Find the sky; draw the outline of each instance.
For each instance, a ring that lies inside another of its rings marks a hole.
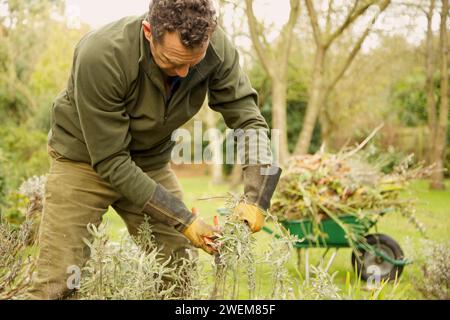
[[[81,22],[88,24],[93,28],[97,28],[112,21],[131,15],[141,15],[147,11],[150,0],[66,0],[66,14],[69,26],[77,28]],[[385,18],[381,27],[393,33],[401,34],[407,38],[409,42],[417,44],[422,40],[425,34],[426,26],[426,21],[425,17],[418,17],[412,22],[409,17],[403,16],[399,13],[396,13],[389,18]],[[289,6],[289,0],[256,0],[254,6],[255,14],[258,18],[264,17],[265,21],[272,24],[276,27],[281,27],[288,19],[290,7]],[[373,35],[366,39],[365,48],[369,50],[377,45],[377,38]],[[402,34],[403,30],[400,26],[409,24],[413,26],[407,34]],[[278,34],[276,31],[268,35],[269,41]],[[438,30],[438,17],[436,18],[434,29]],[[362,22],[361,29],[366,25]],[[336,0],[335,3],[339,3],[340,0]],[[407,1],[416,1],[414,0],[404,0]]]
[[[74,26],[81,21],[88,24],[94,28],[97,28],[112,21],[119,19],[125,16],[134,15],[139,15],[143,14],[148,10],[149,0],[125,0],[127,1],[119,0],[66,0],[67,14],[71,21],[69,22]]]
[[[150,0],[117,0],[113,1],[109,0],[66,0],[67,14],[76,24],[77,20],[88,24],[94,28],[99,27],[107,23],[128,15],[140,15],[147,11]],[[270,17],[274,22],[287,20],[289,12],[289,1],[277,0],[263,0],[257,2],[255,9],[256,15],[261,16]]]
[[[82,22],[89,25],[93,28],[97,28],[108,23],[126,16],[136,15],[140,15],[147,12],[150,0],[94,0],[66,0],[66,15],[69,27],[78,28]],[[254,8],[256,17],[265,17],[265,20],[277,26],[281,26],[288,20],[290,7],[288,0],[257,0]],[[252,44],[248,38],[241,38],[236,41],[238,46],[249,48]],[[275,31],[268,35],[268,39],[274,38],[279,34]],[[229,23],[229,19],[225,19],[225,23]]]

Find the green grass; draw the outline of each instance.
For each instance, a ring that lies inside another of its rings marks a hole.
[[[427,181],[416,181],[411,186],[412,196],[418,200],[417,212],[416,217],[425,225],[427,238],[437,241],[450,241],[450,229],[450,181],[447,181],[448,191],[429,191]],[[210,197],[225,196],[229,190],[227,185],[212,185],[208,177],[180,178],[184,193],[184,201],[189,208],[196,207],[200,210],[200,214],[208,221],[212,223],[213,216],[217,214],[216,209],[224,206],[224,202],[221,198],[203,201],[197,199]],[[407,258],[421,245],[423,237],[407,219],[396,213],[386,215],[372,232],[383,233],[395,239],[403,249]],[[351,249],[340,249],[330,269],[331,273],[337,272],[336,283],[344,291],[348,271],[354,280],[355,276],[351,263]],[[405,299],[420,299],[422,295],[413,288],[413,279],[421,276],[417,267],[413,264],[405,267],[396,292],[402,293],[398,296]],[[105,220],[109,223],[110,235],[113,240],[119,239],[126,231],[125,226],[118,215],[111,209],[105,216]],[[265,269],[257,269],[257,280],[260,285],[258,289],[261,297],[270,295],[269,280]],[[263,231],[255,235],[257,242],[256,253],[262,253],[270,241],[270,236]],[[309,249],[310,264],[318,264],[325,250],[321,249]],[[293,279],[300,279],[296,269],[298,256],[294,253],[288,268]],[[207,254],[201,253],[201,260],[210,265],[212,260]],[[304,263],[299,272],[304,276]],[[365,297],[368,293],[363,292],[360,297]],[[245,298],[245,291],[241,296]],[[387,289],[393,288],[390,284]],[[302,261],[304,262],[304,251]]]

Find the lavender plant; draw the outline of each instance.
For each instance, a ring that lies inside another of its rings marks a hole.
[[[0,218],[0,300],[9,299],[17,299],[21,297],[29,286],[31,277],[35,264],[34,258],[31,254],[31,248],[28,248],[26,243],[30,233],[30,223],[23,223],[19,228],[15,228]]]
[[[158,253],[156,246],[152,244],[150,239],[143,240],[148,246],[145,252],[136,246],[132,239],[128,237],[122,240],[119,246],[108,241],[105,225],[102,225],[98,228],[89,224],[88,229],[94,241],[89,241],[85,240],[91,251],[91,258],[83,269],[81,284],[79,295],[80,299],[103,299],[120,300],[124,299],[139,300],[145,300],[164,299],[169,298],[171,293],[174,289],[174,285],[167,287],[163,278],[175,270],[169,266],[169,261],[162,261]]]
[[[415,276],[413,283],[416,289],[422,294],[424,298],[429,299],[450,300],[450,242],[437,242],[429,240],[424,240],[421,244],[420,249],[415,251],[415,262],[418,267],[418,274],[421,276]]]
[[[83,269],[80,289],[78,295],[79,299],[136,300],[189,299],[207,299],[207,286],[205,282],[203,266],[198,264],[198,258],[192,256],[188,259],[182,258],[173,261],[169,259],[165,260],[161,257],[160,252],[154,240],[150,224],[146,221],[141,225],[138,235],[133,238],[126,236],[118,243],[111,242],[108,238],[106,225],[102,225],[98,228],[93,225],[88,225],[88,229],[93,239],[92,241],[84,240],[91,250],[91,257]]]
[[[288,272],[287,265],[291,258],[294,246],[295,243],[299,241],[298,237],[288,233],[277,221],[275,216],[271,216],[269,212],[268,219],[273,221],[277,235],[276,237],[272,237],[267,250],[264,252],[264,256],[262,262],[268,266],[269,266],[269,272],[271,280],[271,292],[270,299],[291,299],[295,297],[293,288],[294,284],[292,278]]]
[[[30,235],[26,242],[31,245],[37,241],[38,233],[43,206],[44,201],[45,193],[46,176],[33,176],[24,182],[20,187],[18,193],[23,196],[25,196],[27,200],[26,203],[25,208],[22,209],[25,217],[25,220],[30,223],[31,226]]]
[[[216,258],[216,270],[214,290],[211,296],[212,299],[227,299],[238,299],[240,292],[241,270],[245,270],[247,281],[248,294],[250,299],[254,297],[256,284],[255,283],[255,276],[254,239],[246,225],[234,219],[230,219],[225,222],[222,235],[216,240],[219,244],[218,251]]]

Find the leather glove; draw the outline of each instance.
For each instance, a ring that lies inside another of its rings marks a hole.
[[[213,254],[217,251],[213,247],[209,245],[214,239],[216,236],[215,234],[219,231],[217,227],[214,227],[204,222],[202,218],[197,217],[191,225],[187,227],[183,233],[191,242],[195,247],[203,249],[206,253]]]
[[[144,207],[143,211],[157,220],[165,224],[173,227],[177,230],[185,235],[191,242],[194,246],[202,249],[210,254],[214,253],[214,249],[210,246],[208,246],[208,242],[212,242],[214,238],[214,233],[219,231],[219,229],[207,224],[203,220],[187,209],[183,202],[165,189],[162,185],[157,185],[156,189]]]
[[[182,200],[178,198],[169,192],[161,185],[157,185],[151,197],[147,202],[143,210],[144,213],[169,226],[174,227],[177,231],[182,232],[193,223],[196,218],[194,214],[187,209]]]
[[[246,200],[240,203],[234,210],[235,215],[238,219],[247,223],[253,233],[260,231],[264,225],[265,221],[265,214],[270,206],[270,201],[278,183],[282,170],[277,167],[272,167],[261,165],[256,165],[252,166],[249,166],[244,169],[244,192]]]
[[[261,230],[265,223],[265,212],[258,206],[241,202],[234,210],[234,215],[241,221],[245,222],[253,233],[258,232]]]

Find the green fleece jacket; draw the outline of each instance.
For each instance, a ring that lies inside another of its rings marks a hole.
[[[162,74],[152,58],[149,43],[145,38],[141,24],[145,16],[125,18],[90,33],[83,37],[75,49],[71,74],[66,89],[59,94],[52,107],[52,123],[48,142],[58,153],[71,160],[90,163],[96,172],[124,196],[142,208],[151,197],[157,185],[143,171],[158,169],[170,161],[171,151],[175,143],[171,139],[172,132],[190,120],[200,110],[207,94],[211,109],[221,113],[228,127],[235,129],[269,129],[257,106],[257,94],[240,68],[238,52],[219,28],[213,35],[204,60],[190,70],[187,77],[183,78],[177,91],[166,105],[166,92]]]

